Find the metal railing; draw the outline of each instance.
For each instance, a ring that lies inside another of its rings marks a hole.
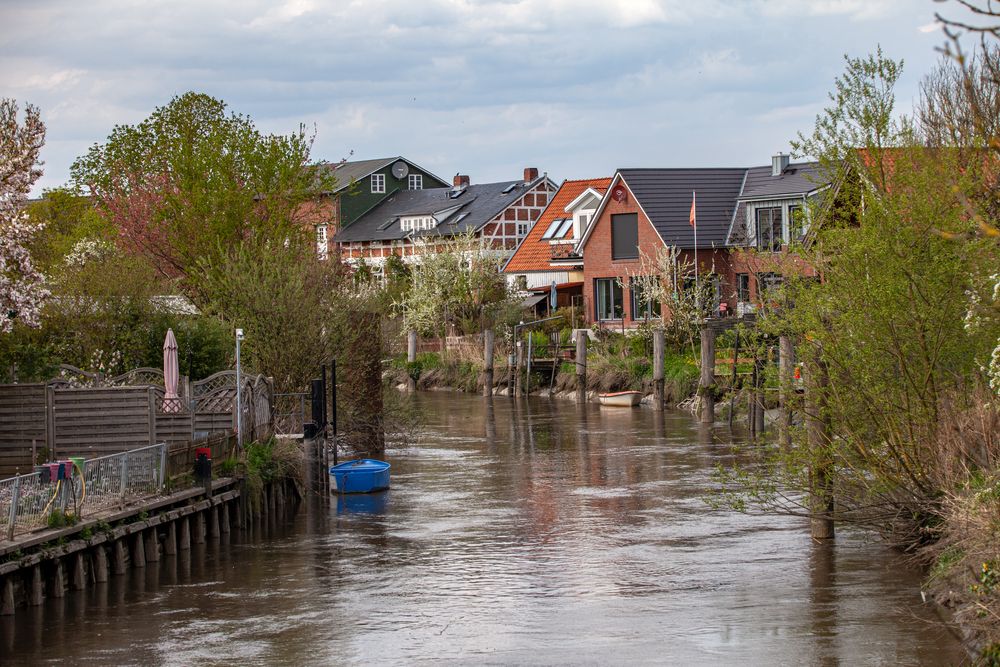
[[[163,487],[166,476],[166,443],[154,445],[89,460],[74,464],[62,480],[52,478],[40,471],[0,481],[0,538],[11,540],[16,535],[46,527],[57,511],[64,515],[70,511],[77,519],[104,510],[121,507],[131,501],[158,493]]]
[[[275,436],[297,436],[301,437],[304,424],[307,420],[306,415],[308,393],[274,393],[273,420]]]

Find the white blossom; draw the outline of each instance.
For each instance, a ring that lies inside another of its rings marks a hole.
[[[41,227],[28,222],[24,207],[30,189],[41,174],[39,152],[44,142],[45,129],[37,109],[30,105],[26,108],[23,126],[18,121],[18,107],[12,99],[0,99],[0,333],[10,332],[16,321],[31,326],[38,326],[42,303],[50,295],[45,286],[45,278],[33,265],[28,246],[33,236]]]

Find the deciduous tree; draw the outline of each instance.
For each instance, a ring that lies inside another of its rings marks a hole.
[[[38,326],[42,303],[48,295],[44,276],[35,268],[29,249],[30,244],[38,228],[30,223],[24,210],[26,200],[32,186],[41,174],[39,152],[44,143],[45,128],[37,108],[30,105],[26,107],[23,122],[19,120],[18,107],[15,100],[0,98],[0,333],[10,332],[16,321],[28,326]]]

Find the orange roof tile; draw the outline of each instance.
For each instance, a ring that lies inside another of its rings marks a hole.
[[[565,207],[590,187],[603,195],[611,184],[612,177],[591,179],[569,180],[564,181],[527,235],[519,245],[504,269],[504,273],[511,273],[558,270],[550,266],[551,251],[549,242],[541,239],[543,235],[554,220],[566,217]]]

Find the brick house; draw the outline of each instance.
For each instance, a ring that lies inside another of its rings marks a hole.
[[[644,302],[632,289],[630,277],[642,271],[642,256],[653,258],[660,247],[677,247],[680,251],[680,262],[697,262],[699,276],[715,285],[715,308],[720,315],[735,314],[752,310],[767,285],[779,282],[781,271],[810,272],[809,268],[787,255],[788,245],[804,238],[809,228],[809,204],[826,195],[829,185],[821,183],[816,163],[791,164],[785,155],[777,155],[768,167],[738,168],[621,169],[616,172],[607,194],[577,248],[583,259],[583,295],[588,324],[631,327],[660,315],[659,304]],[[697,201],[697,254],[694,229],[689,222],[693,192]],[[750,256],[736,251],[744,247],[758,250]]]
[[[302,207],[298,214],[300,219],[315,229],[318,255],[323,258],[328,257],[333,236],[341,229],[351,225],[366,212],[397,192],[447,187],[447,182],[404,157],[393,157],[367,160],[345,161],[320,167],[331,171],[336,181],[334,189],[321,194],[320,199]]]
[[[526,295],[535,292],[531,299],[540,302],[546,299],[552,284],[557,286],[557,307],[582,306],[583,284],[583,258],[577,251],[577,245],[599,206],[611,181],[610,177],[593,179],[569,180],[563,182],[525,238],[521,242],[503,268],[509,284]]]
[[[513,252],[520,240],[526,236],[556,190],[554,182],[535,168],[525,168],[523,179],[474,185],[466,175],[456,175],[452,187],[398,191],[363,214],[351,224],[341,229],[332,240],[343,261],[355,263],[363,259],[378,270],[391,255],[397,255],[405,261],[413,261],[424,252],[432,252],[443,239],[471,231],[493,248]]]

